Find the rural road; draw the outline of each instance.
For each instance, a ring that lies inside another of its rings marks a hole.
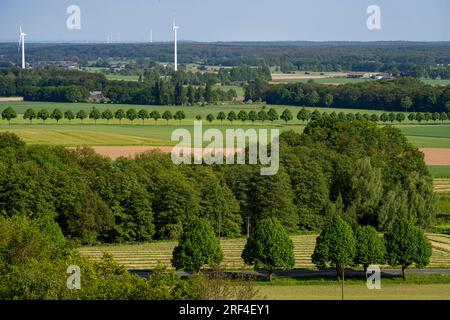
[[[336,270],[291,270],[289,271],[275,271],[273,274],[277,276],[296,278],[336,278]],[[436,275],[450,275],[450,269],[406,269],[406,275],[411,274]],[[401,276],[401,269],[382,269],[381,274],[382,277]],[[264,271],[235,271],[237,272],[230,271],[225,272],[231,275],[240,273],[257,276],[267,276],[268,273]],[[346,277],[365,277],[365,274],[363,270],[354,270],[348,269],[344,272]],[[135,272],[130,272],[135,273],[142,277],[147,277],[151,274],[149,271]],[[190,272],[177,272],[178,275],[182,277],[189,277],[193,274]]]

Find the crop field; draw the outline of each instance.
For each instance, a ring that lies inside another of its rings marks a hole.
[[[450,193],[450,179],[434,179],[434,187],[436,192],[439,193]]]
[[[5,120],[0,120],[0,131],[11,131],[16,133],[28,143],[33,144],[56,144],[66,146],[128,146],[157,146],[172,145],[170,137],[173,130],[181,126],[189,128],[198,114],[203,118],[205,128],[211,126],[222,129],[241,127],[248,128],[278,128],[282,130],[293,130],[297,132],[302,132],[305,124],[295,118],[301,107],[291,106],[277,106],[258,104],[230,104],[209,106],[205,107],[199,106],[188,107],[137,105],[123,105],[78,103],[18,102],[0,102],[0,111],[9,106],[13,106],[18,114],[18,118],[11,120],[11,125]],[[32,108],[37,111],[45,108],[50,112],[57,107],[63,112],[70,109],[76,112],[83,110],[88,113],[94,106],[101,111],[109,109],[113,112],[119,109],[145,109],[149,112],[156,110],[161,114],[167,110],[174,112],[181,110],[186,114],[186,118],[180,122],[175,120],[170,120],[168,124],[165,120],[160,119],[157,124],[151,118],[143,123],[138,119],[132,123],[128,120],[98,120],[96,126],[92,119],[85,119],[82,124],[77,118],[71,121],[64,119],[57,124],[55,120],[48,119],[45,124],[40,120],[35,119],[32,123],[23,119],[23,114],[27,108]],[[407,137],[410,142],[421,148],[450,148],[450,121],[442,123],[430,124],[423,123],[419,125],[406,122],[401,124],[394,123]],[[233,110],[237,113],[241,110],[258,112],[264,108],[267,112],[268,108],[274,108],[280,115],[286,107],[293,113],[294,119],[286,125],[281,119],[272,123],[267,120],[264,124],[259,121],[253,123],[249,121],[244,122],[236,121],[232,124],[226,120],[222,124],[219,120],[215,120],[211,123],[206,123],[206,116],[210,113],[215,116],[222,111],[226,113]],[[316,109],[322,112],[367,113],[380,115],[383,111],[347,109],[319,108],[307,107],[311,111]]]
[[[381,290],[368,290],[365,282],[361,281],[354,283],[345,283],[345,300],[450,300],[450,283],[419,284],[415,283],[409,283],[409,279],[406,283],[391,283],[390,281],[382,279],[382,286]],[[260,296],[272,300],[341,300],[341,283],[336,282],[327,282],[323,284],[305,285],[295,284],[297,285],[269,285],[271,284],[257,286]]]
[[[310,81],[312,81],[316,83],[323,84],[338,85],[350,83],[358,83],[366,81],[375,81],[371,79],[367,79],[339,78],[332,78],[328,77],[326,78],[299,78],[285,79],[281,79],[273,80],[272,83],[306,83]]]
[[[450,166],[428,166],[428,169],[433,178],[438,179],[450,179]],[[450,185],[450,180],[449,183]]]
[[[80,253],[84,256],[97,260],[105,253],[111,253],[117,262],[131,270],[141,270],[150,269],[160,266],[170,267],[170,263],[172,252],[177,243],[174,241],[159,241],[150,243],[89,247],[84,247],[79,249]],[[299,235],[290,237],[294,243],[295,268],[302,269],[313,269],[314,267],[310,257],[314,250],[316,235]],[[450,267],[450,235],[430,234],[428,235],[433,247],[433,253],[429,267],[432,268],[439,268]],[[232,270],[247,268],[240,256],[244,247],[246,238],[240,238],[238,239],[222,239],[221,243],[224,253],[223,267]]]

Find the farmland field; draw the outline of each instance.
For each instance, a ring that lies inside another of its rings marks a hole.
[[[300,107],[292,106],[277,106],[258,104],[231,104],[208,106],[204,107],[200,106],[187,107],[138,105],[123,105],[79,103],[72,104],[64,103],[24,102],[0,102],[0,112],[8,106],[12,106],[18,114],[17,118],[12,120],[10,127],[6,120],[0,120],[0,131],[13,131],[23,138],[27,143],[36,144],[57,144],[67,146],[76,146],[80,145],[93,146],[112,146],[135,145],[156,146],[171,145],[170,138],[171,132],[180,126],[191,127],[196,116],[200,115],[204,121],[204,127],[212,125],[221,129],[234,128],[238,126],[261,128],[271,128],[276,127],[286,131],[291,129],[301,133],[305,124],[295,118]],[[179,110],[183,110],[187,117],[182,121],[170,120],[168,126],[165,120],[160,119],[157,127],[152,119],[146,120],[144,125],[141,120],[135,120],[133,126],[129,120],[124,119],[121,123],[115,119],[108,121],[99,119],[94,127],[94,120],[86,119],[82,123],[77,119],[70,121],[63,119],[57,124],[53,119],[48,119],[45,125],[39,120],[35,120],[30,124],[29,120],[24,120],[22,115],[26,109],[31,108],[38,110],[45,108],[51,112],[55,107],[63,111],[70,110],[76,112],[81,109],[88,112],[94,106],[101,111],[109,109],[113,112],[119,109],[145,109],[149,112],[156,110],[161,114],[166,110],[170,110],[174,113]],[[422,148],[450,148],[450,129],[449,120],[441,124],[411,124],[407,122],[394,125],[401,129],[411,143]],[[215,116],[222,111],[226,113],[232,110],[237,113],[241,110],[250,111],[261,111],[265,105],[266,110],[273,107],[280,115],[286,107],[293,113],[295,119],[286,124],[280,120],[271,123],[267,120],[263,125],[259,120],[253,123],[236,121],[231,125],[229,121],[222,122],[215,120],[210,124],[205,122],[206,116],[210,113]],[[311,111],[316,109],[322,112],[367,113],[380,115],[383,111],[307,107]]]
[[[446,283],[423,284],[409,283],[392,283],[382,279],[382,290],[368,290],[365,282],[361,281],[358,283],[346,283],[345,288],[345,300],[450,300],[450,284]],[[272,300],[341,300],[341,286],[339,282],[327,282],[326,284],[310,285],[268,285],[270,284],[257,286],[260,296]]]
[[[95,260],[100,258],[105,253],[111,253],[117,262],[131,270],[141,270],[154,268],[159,265],[169,267],[171,258],[172,251],[177,244],[175,241],[158,241],[153,243],[88,247],[79,248],[80,253]],[[300,235],[291,237],[294,243],[295,268],[310,269],[314,268],[310,257],[314,250],[316,235]],[[240,257],[246,240],[244,237],[237,239],[224,239],[220,241],[224,252],[224,259],[221,265],[225,268],[233,270],[247,268]],[[446,235],[432,234],[428,235],[433,247],[433,253],[429,267],[432,268],[439,268],[450,267],[450,236]]]
[[[433,178],[450,178],[450,166],[428,166],[428,169]]]

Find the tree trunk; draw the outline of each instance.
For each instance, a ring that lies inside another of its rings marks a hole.
[[[273,275],[272,271],[269,271],[269,281],[272,282]]]
[[[402,266],[402,275],[403,281],[406,281],[405,271],[405,267]]]
[[[342,270],[342,300],[344,300],[344,281],[345,267],[343,267]]]

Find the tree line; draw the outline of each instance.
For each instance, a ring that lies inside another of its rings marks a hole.
[[[334,86],[318,84],[313,82],[282,85],[268,85],[266,81],[259,80],[251,83],[246,87],[245,94],[246,101],[263,101],[267,103],[281,105],[318,106],[339,108],[364,109],[413,112],[450,112],[450,86],[444,86],[436,87],[425,84],[419,80],[408,78],[400,78],[391,80],[367,81],[359,83]]]
[[[331,221],[324,226],[316,240],[315,248],[311,258],[319,270],[333,269],[337,271],[337,276],[344,278],[345,268],[362,266],[366,272],[369,266],[389,264],[394,267],[401,266],[402,276],[406,281],[405,270],[414,263],[418,268],[423,268],[429,264],[432,253],[432,247],[430,242],[419,228],[409,221],[404,219],[398,220],[384,235],[380,235],[376,229],[371,226],[357,226],[353,228],[348,224],[337,214]],[[293,270],[295,265],[294,246],[286,230],[277,218],[267,218],[259,221],[249,236],[241,256],[246,264],[253,266],[257,270],[267,270],[271,282],[273,272],[277,270]],[[183,231],[179,241],[179,245],[173,251],[172,265],[178,270],[197,271],[204,267],[216,267],[223,259],[223,253],[218,240],[210,223],[206,220],[199,219],[190,223]]]
[[[369,43],[339,42],[315,43],[305,42],[275,42],[247,43],[243,42],[231,43],[199,43],[191,44],[185,43],[179,47],[179,60],[181,64],[200,63],[204,65],[231,66],[239,66],[244,65],[277,67],[284,72],[290,72],[306,70],[317,71],[348,71],[387,72],[420,78],[438,76],[449,79],[449,70],[448,66],[450,62],[449,45],[444,43],[373,42]],[[86,44],[81,46],[73,44],[30,44],[28,50],[29,61],[34,62],[74,61],[86,66],[92,61],[96,61],[99,57],[105,58],[144,60],[162,63],[173,60],[173,47],[169,44]],[[11,44],[0,44],[0,61],[16,63],[20,63],[16,47]]]
[[[70,121],[78,118],[83,124],[83,120],[88,118],[96,122],[101,119],[109,121],[116,118],[121,123],[123,119],[127,119],[133,124],[135,120],[141,120],[144,125],[145,120],[153,119],[157,125],[160,119],[166,120],[167,124],[172,119],[180,121],[185,119],[186,115],[183,110],[179,110],[173,113],[171,110],[166,110],[162,113],[156,110],[150,112],[145,109],[138,110],[131,108],[127,110],[119,109],[113,112],[109,109],[101,111],[94,106],[88,113],[82,109],[77,112],[70,110],[64,112],[57,108],[50,111],[44,108],[38,111],[32,108],[28,108],[23,115],[23,119],[28,120],[32,123],[34,119],[42,120],[44,124],[48,119],[52,119],[58,122],[63,119]],[[296,115],[296,119],[305,123],[323,118],[327,118],[336,119],[342,121],[364,120],[373,122],[392,123],[402,123],[407,119],[411,122],[415,121],[420,122],[438,121],[443,122],[450,119],[450,112],[440,112],[410,113],[408,114],[403,112],[395,113],[394,112],[378,114],[361,113],[327,112],[322,113],[318,110],[310,111],[305,108],[301,108]],[[224,112],[220,111],[215,115],[211,113],[206,115],[205,120],[211,123],[216,120],[221,122],[228,121],[232,124],[236,121],[240,121],[244,123],[247,121],[253,123],[260,120],[264,125],[265,120],[272,123],[281,119],[287,124],[295,118],[290,109],[285,109],[279,114],[274,108],[270,108],[267,112],[264,105],[260,111],[255,110],[245,111],[246,110]],[[13,107],[8,107],[1,112],[2,119],[6,120],[10,123],[12,119],[17,118],[17,112]],[[194,118],[197,120],[203,120],[203,116],[199,114]]]

